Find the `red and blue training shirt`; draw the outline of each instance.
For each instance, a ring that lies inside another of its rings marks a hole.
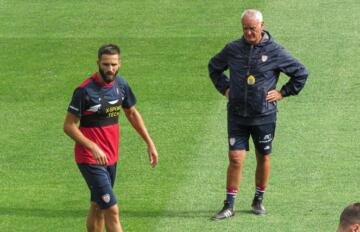
[[[104,83],[100,81],[100,77],[98,73],[96,73],[86,80],[74,91],[72,99],[67,111],[80,118],[80,124],[79,129],[86,137],[98,145],[98,146],[107,156],[109,166],[117,162],[118,158],[119,138],[119,127],[118,120],[121,108],[130,108],[136,104],[136,98],[129,85],[122,77],[118,76],[110,83]],[[75,161],[79,164],[96,164],[96,160],[94,159],[90,150],[77,143],[75,145]]]

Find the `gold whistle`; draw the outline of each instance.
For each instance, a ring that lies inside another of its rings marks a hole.
[[[254,85],[256,81],[256,80],[255,76],[251,75],[250,74],[247,78],[247,84],[250,85]]]

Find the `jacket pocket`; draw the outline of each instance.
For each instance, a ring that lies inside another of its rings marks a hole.
[[[266,93],[265,89],[261,88],[253,88],[249,89],[248,101],[251,111],[252,114],[261,114],[267,111],[268,107],[267,105],[268,103],[266,100]]]

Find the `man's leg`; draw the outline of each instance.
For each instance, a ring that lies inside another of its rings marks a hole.
[[[229,163],[227,171],[227,181],[226,186],[227,192],[226,199],[224,203],[224,207],[216,214],[213,217],[214,220],[221,220],[235,215],[234,209],[235,199],[241,180],[243,163],[246,156],[246,150],[230,150],[229,153]]]
[[[270,176],[271,162],[271,158],[270,154],[266,154],[266,155],[261,154],[256,149],[256,154],[257,164],[255,178],[256,189],[254,198],[252,204],[252,210],[254,214],[258,215],[262,215],[266,214],[266,210],[262,202],[263,202],[263,196],[264,194],[269,181]]]
[[[119,217],[119,209],[117,205],[117,203],[109,208],[102,210],[104,214],[105,219],[105,223],[106,231],[109,232],[122,232],[122,230]]]
[[[260,187],[263,190],[265,190],[268,184],[270,176],[271,166],[271,158],[270,154],[264,155],[260,154],[256,149],[256,155],[257,163],[256,170],[255,181],[256,187]]]
[[[104,223],[104,215],[98,204],[94,203],[96,202],[91,202],[87,218],[87,231],[90,232],[101,232],[103,231]]]
[[[242,173],[243,162],[245,159],[246,155],[246,151],[244,150],[235,150],[233,151],[229,151],[229,163],[227,171],[227,183],[226,185],[228,189],[238,189],[240,185]]]
[[[229,162],[227,170],[226,191],[226,200],[224,201],[224,205],[222,209],[212,217],[215,220],[219,220],[227,218],[235,215],[234,206],[237,193],[241,180],[243,163],[246,157],[246,153],[249,149],[250,126],[243,125],[238,123],[242,120],[238,116],[238,112],[236,112],[230,107],[228,107],[228,140],[229,152],[228,154]]]
[[[266,214],[266,210],[262,203],[263,201],[263,197],[269,182],[271,166],[271,160],[272,142],[275,134],[275,130],[276,124],[274,123],[270,123],[268,124],[254,126],[251,133],[256,149],[255,153],[256,153],[257,166],[256,167],[255,182],[256,188],[255,195],[253,200],[252,207],[253,213],[258,215],[262,215]]]

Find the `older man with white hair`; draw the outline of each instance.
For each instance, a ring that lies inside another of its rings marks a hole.
[[[220,93],[228,98],[227,117],[228,123],[229,163],[227,171],[226,196],[223,208],[213,216],[214,221],[232,217],[235,213],[234,208],[236,196],[240,185],[243,163],[246,153],[249,149],[249,139],[251,135],[254,144],[257,163],[255,175],[255,194],[252,204],[252,212],[257,215],[264,215],[266,211],[263,203],[263,199],[270,175],[270,156],[272,149],[272,142],[275,134],[277,105],[277,101],[289,96],[298,94],[304,86],[308,75],[306,68],[297,60],[290,55],[285,49],[275,42],[269,32],[265,31],[262,13],[258,10],[248,9],[241,14],[241,22],[243,30],[243,36],[239,39],[227,44],[224,48],[209,61],[209,75],[216,88]],[[276,85],[281,72],[290,77],[289,81],[277,90]],[[229,69],[229,78],[224,72]]]

